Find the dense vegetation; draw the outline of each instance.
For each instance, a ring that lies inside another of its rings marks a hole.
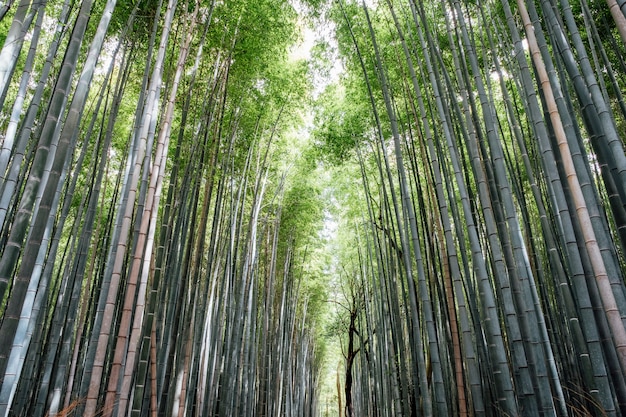
[[[0,6],[0,416],[84,415],[313,416],[450,416],[626,415],[626,101],[626,3],[622,0],[415,1],[155,0],[9,1]],[[307,55],[298,46],[312,33],[325,34]]]

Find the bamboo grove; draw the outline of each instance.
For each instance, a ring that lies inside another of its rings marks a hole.
[[[0,4],[0,413],[4,416],[192,416],[514,416],[626,416],[626,101],[626,3],[622,0],[379,1],[191,0],[56,0],[52,1],[8,0]],[[305,61],[292,55],[307,20],[332,28],[343,73],[316,87],[320,53]],[[329,339],[338,340],[342,353],[333,408],[321,406],[322,368]],[[324,255],[323,222],[334,204],[343,239],[336,253]],[[318,177],[331,172],[335,180],[324,186]],[[305,124],[313,117],[310,140]],[[329,325],[328,310],[339,317]]]
[[[319,344],[315,344],[316,294],[314,274],[301,268],[308,244],[314,244],[321,213],[314,204],[319,193],[315,187],[290,172],[307,169],[306,160],[291,168],[299,152],[290,144],[309,90],[306,62],[289,59],[289,49],[298,37],[298,14],[283,1],[241,1],[69,2],[25,2],[3,3],[2,95],[2,212],[0,293],[2,318],[0,351],[0,415],[32,416],[193,415],[315,415]]]
[[[329,160],[356,161],[361,168],[361,189],[352,196],[363,202],[361,218],[349,215],[347,247],[343,262],[343,386],[337,386],[345,416],[444,415],[516,416],[619,415],[626,414],[624,342],[626,314],[624,272],[626,182],[624,81],[624,2],[552,0],[520,1],[448,1],[432,2],[381,0],[373,4],[337,0],[331,15],[336,23],[339,48],[346,69],[341,84],[326,91],[325,104],[318,109],[316,139]]]

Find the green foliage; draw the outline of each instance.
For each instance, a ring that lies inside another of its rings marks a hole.
[[[4,45],[7,34],[11,25],[12,19],[12,14],[10,9],[9,12],[0,22],[0,48],[3,44]]]
[[[217,19],[221,22],[226,22],[234,47],[232,57],[233,63],[232,68],[233,74],[237,77],[244,74],[252,78],[257,78],[274,61],[284,62],[288,47],[296,41],[298,34],[296,23],[297,14],[293,8],[288,2],[281,0],[261,0],[245,2],[229,1],[219,8]]]
[[[335,84],[329,86],[317,101],[316,106],[314,139],[316,148],[322,158],[337,165],[353,156],[355,146],[362,141],[368,128],[369,110],[366,99],[360,95],[361,91],[353,89],[346,89],[343,85]]]
[[[319,246],[319,232],[324,217],[323,213],[324,207],[320,185],[316,183],[314,177],[310,175],[316,169],[306,157],[300,159],[301,163],[295,168],[296,172],[291,175],[290,185],[283,198],[281,220],[281,243],[293,242],[296,247],[306,251]]]

